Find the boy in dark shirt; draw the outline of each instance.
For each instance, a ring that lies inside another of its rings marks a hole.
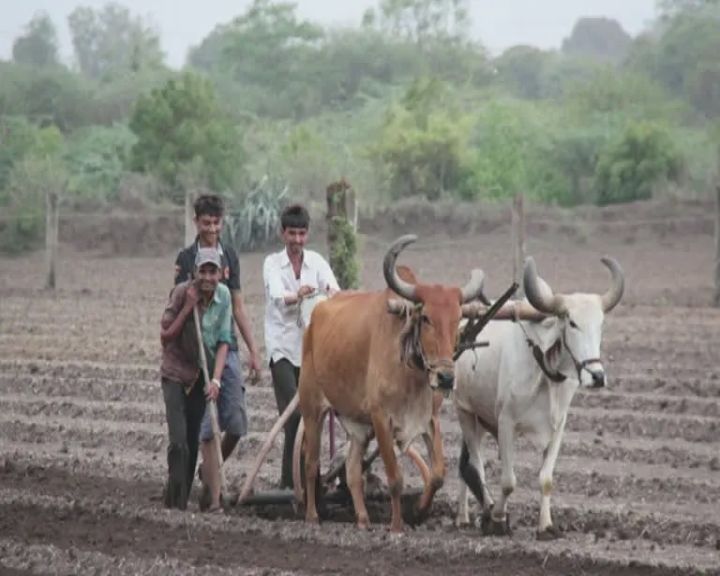
[[[220,281],[230,290],[232,302],[232,315],[249,352],[249,366],[252,376],[258,374],[260,369],[260,359],[242,297],[239,270],[239,260],[234,248],[220,243],[220,234],[223,222],[224,205],[221,197],[213,194],[207,194],[199,197],[194,204],[197,237],[193,243],[178,254],[175,265],[175,284],[189,280],[192,273],[198,248],[209,247],[217,249],[221,259],[222,272]],[[230,457],[241,436],[247,434],[247,412],[245,402],[244,386],[238,351],[237,339],[233,330],[225,367],[220,381],[238,392],[233,399],[234,405],[233,412],[236,416],[225,431],[222,443],[222,456],[224,461]]]

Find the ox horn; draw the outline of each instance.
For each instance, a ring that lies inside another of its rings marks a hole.
[[[485,276],[482,270],[478,269],[473,269],[471,273],[471,278],[465,286],[461,290],[461,303],[466,303],[480,298],[480,299],[484,298],[483,289],[483,285]]]
[[[611,311],[620,301],[624,292],[624,273],[619,263],[613,258],[605,256],[601,259],[602,263],[607,267],[611,274],[612,282],[611,286],[601,297],[603,311],[606,313]]]
[[[383,265],[383,273],[388,287],[402,297],[413,302],[419,303],[420,301],[416,294],[415,286],[401,279],[398,275],[395,267],[397,258],[400,252],[407,246],[417,240],[417,235],[405,235],[395,240],[388,250],[384,258]]]
[[[531,305],[538,310],[544,313],[552,315],[560,315],[564,310],[563,300],[561,295],[554,295],[552,289],[543,279],[538,276],[535,262],[532,257],[528,257],[525,262],[523,280],[524,291]]]

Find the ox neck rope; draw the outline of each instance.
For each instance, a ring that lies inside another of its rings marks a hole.
[[[409,306],[405,310],[405,325],[403,332],[401,343],[401,360],[406,366],[428,373],[432,370],[425,356],[420,337],[421,335],[422,321],[418,312],[415,307]]]
[[[566,336],[567,325],[565,323],[559,337],[550,347],[547,351],[543,351],[539,345],[533,341],[522,323],[516,315],[514,321],[519,324],[525,336],[527,344],[531,348],[533,356],[541,370],[551,381],[558,383],[564,382],[568,377],[557,370],[550,370],[547,363],[551,355],[559,348],[564,348],[568,353],[573,363],[577,373],[579,383],[582,371],[587,369],[590,364],[602,362],[599,358],[592,358],[579,362],[567,343]]]

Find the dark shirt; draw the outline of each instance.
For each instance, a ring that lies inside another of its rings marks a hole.
[[[198,364],[199,350],[193,317],[189,315],[183,326],[181,333],[177,338],[167,341],[163,346],[162,351],[161,374],[162,378],[177,382],[189,389],[198,379],[200,369]],[[161,322],[163,329],[167,329],[179,314],[185,304],[185,295],[189,281],[175,287],[171,293],[168,303],[164,311]]]
[[[231,293],[236,290],[241,290],[240,277],[240,268],[238,255],[232,246],[228,246],[218,242],[218,248],[220,252],[222,267],[222,273],[221,282],[227,286]],[[179,252],[175,264],[175,285],[192,279],[195,267],[195,263],[198,247],[198,240],[196,239],[192,244]],[[237,350],[238,346],[234,328],[232,331],[232,342],[230,345],[231,350]]]
[[[231,246],[226,246],[219,242],[219,248],[223,270],[221,281],[232,291],[241,289],[239,259],[237,253]],[[193,275],[198,247],[197,239],[191,245],[180,251],[176,259],[175,266],[175,285],[191,279]]]

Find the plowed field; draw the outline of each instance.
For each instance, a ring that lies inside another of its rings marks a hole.
[[[614,234],[611,227],[579,239],[554,232],[534,236],[527,242],[541,273],[557,291],[603,291],[608,280],[598,258],[607,252],[619,259],[627,273],[626,299],[606,320],[603,351],[610,387],[577,393],[556,472],[553,517],[565,536],[554,542],[538,542],[533,538],[539,503],[537,476],[541,454],[521,439],[517,461],[518,487],[510,502],[512,538],[483,537],[478,528],[454,528],[459,430],[449,401],[443,406],[442,421],[449,473],[429,521],[397,538],[384,529],[389,514],[383,505],[372,508],[374,527],[369,533],[357,533],[348,510],[331,510],[330,518],[318,527],[307,527],[288,509],[232,508],[224,517],[197,513],[196,489],[188,512],[166,511],[160,499],[166,469],[164,409],[159,384],[159,318],[171,284],[173,253],[164,258],[110,258],[61,249],[59,288],[53,293],[43,291],[43,255],[0,260],[0,573],[17,574],[367,574],[665,574],[720,573],[720,311],[704,306],[710,300],[712,240],[706,231],[656,234],[652,231]],[[509,232],[505,229],[460,239],[429,232],[401,260],[412,265],[422,278],[461,283],[472,266],[485,269],[489,293],[496,296],[511,280]],[[259,385],[247,388],[252,431],[226,466],[230,485],[239,485],[277,414],[267,372]],[[244,290],[258,340],[262,341],[261,253],[241,257]],[[362,239],[363,281],[368,288],[382,287],[380,263],[387,241],[379,238]],[[279,477],[280,438],[258,480],[257,488],[271,487]],[[496,492],[500,473],[495,450],[489,450],[488,476]],[[407,484],[418,483],[408,472]]]

